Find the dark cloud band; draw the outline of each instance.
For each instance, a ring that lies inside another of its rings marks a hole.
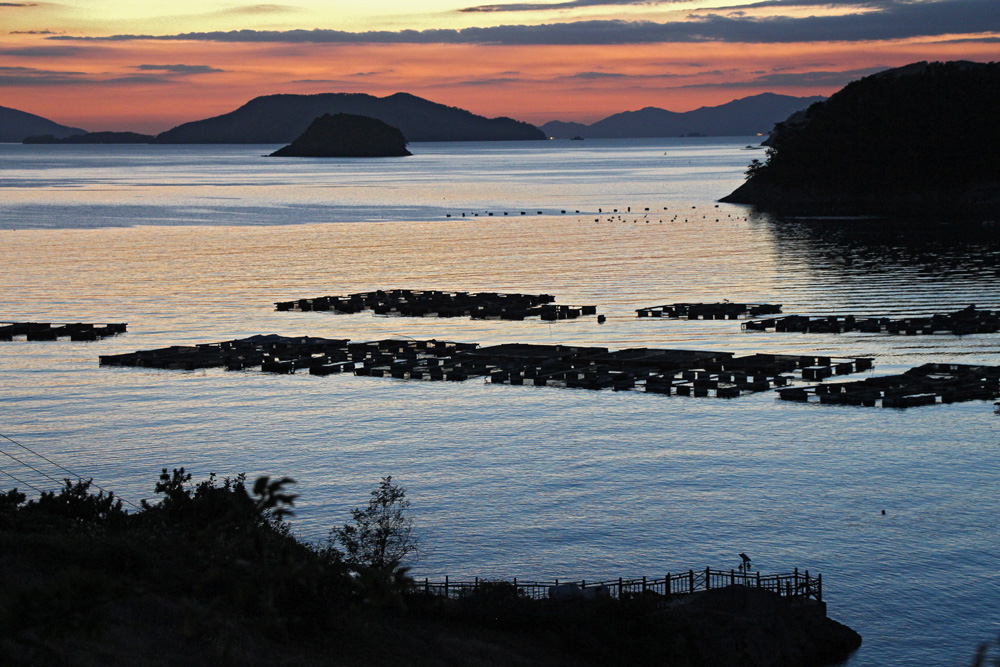
[[[762,75],[745,81],[731,81],[683,85],[677,87],[684,88],[744,88],[761,89],[814,87],[823,88],[839,88],[857,79],[885,70],[888,66],[875,66],[861,69],[838,71],[780,72]]]
[[[204,65],[186,65],[182,64],[168,65],[160,65],[144,64],[133,67],[136,69],[146,71],[157,71],[180,74],[191,74],[214,73],[223,72],[223,70]]]
[[[549,3],[503,3],[475,6],[459,9],[458,12],[473,13],[522,12],[544,11],[585,8],[591,7],[650,5],[672,4],[689,2],[692,0],[568,0],[563,2]]]
[[[52,36],[52,40],[117,41],[149,40],[248,43],[368,43],[425,44],[562,45],[609,45],[680,42],[792,43],[826,41],[857,42],[940,36],[1000,33],[1000,17],[995,0],[937,0],[926,2],[888,2],[859,13],[831,16],[790,17],[786,16],[757,17],[720,13],[692,14],[684,21],[661,23],[645,21],[600,20],[538,25],[512,25],[451,30],[445,29],[355,32],[322,29],[278,31],[243,30],[223,32],[194,32],[171,35],[118,35],[106,37]]]
[[[161,74],[151,73],[139,73],[130,75],[105,77],[78,71],[63,71],[15,66],[0,66],[0,86],[19,87],[48,87],[88,85],[93,86],[132,84],[149,85],[171,84],[177,81],[176,77],[169,76],[175,72],[167,71]],[[139,66],[135,69],[150,69],[150,66]]]

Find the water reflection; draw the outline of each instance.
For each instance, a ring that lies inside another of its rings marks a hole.
[[[784,266],[807,272],[813,279],[813,288],[821,285],[836,290],[859,305],[869,304],[893,312],[934,312],[975,303],[983,307],[995,307],[999,302],[997,289],[1000,285],[1000,236],[995,225],[979,223],[918,224],[913,222],[876,219],[789,218],[754,213],[749,216],[749,224],[770,234],[778,261]]]
[[[779,255],[797,258],[803,255],[820,268],[840,266],[847,272],[883,271],[887,269],[916,268],[936,276],[943,270],[962,271],[979,275],[1000,275],[1000,235],[996,223],[951,223],[933,224],[877,219],[835,219],[778,217],[756,212],[750,216],[751,223],[763,226],[773,235]]]

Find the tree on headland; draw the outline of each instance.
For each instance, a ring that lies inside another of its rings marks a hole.
[[[347,565],[353,568],[372,571],[388,578],[396,574],[405,560],[418,554],[419,546],[417,537],[413,531],[413,522],[408,513],[410,503],[405,496],[405,489],[393,483],[391,475],[382,479],[377,489],[373,490],[367,507],[352,509],[351,514],[353,522],[331,530],[330,535],[332,541],[340,545],[341,551],[335,548]]]

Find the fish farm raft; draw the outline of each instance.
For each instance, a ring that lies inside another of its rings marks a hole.
[[[54,341],[64,337],[72,341],[92,341],[117,335],[125,332],[127,328],[127,323],[94,324],[90,323],[78,323],[60,324],[29,322],[0,322],[0,341],[9,342],[20,336],[29,341]]]
[[[475,319],[523,320],[535,316],[547,321],[570,319],[597,314],[597,306],[571,306],[554,304],[554,297],[550,295],[512,294],[485,292],[478,293],[399,289],[358,293],[342,296],[328,296],[276,302],[276,311],[330,311],[340,313],[357,313],[368,310],[377,315],[392,315],[412,317],[469,317]]]
[[[782,304],[748,304],[724,302],[722,303],[677,303],[637,309],[637,316],[641,318],[646,317],[697,320],[717,320],[728,319],[733,320],[772,314],[781,313]]]
[[[746,331],[761,331],[815,333],[838,333],[855,332],[903,335],[928,335],[941,333],[959,335],[993,333],[1000,331],[1000,311],[991,311],[971,306],[951,313],[933,315],[929,317],[892,318],[886,317],[859,317],[854,315],[815,317],[794,315],[777,318],[744,322],[741,327]]]
[[[99,357],[102,366],[187,370],[215,367],[289,374],[302,370],[316,376],[347,373],[360,376],[433,381],[462,381],[477,377],[499,384],[586,389],[638,390],[665,395],[729,398],[778,388],[782,400],[901,408],[973,400],[991,400],[1000,396],[1000,367],[951,364],[927,364],[898,375],[835,383],[824,381],[873,369],[871,357],[852,358],[759,354],[738,357],[729,352],[646,348],[632,348],[612,351],[607,348],[512,343],[482,347],[477,344],[437,340],[389,339],[366,342],[324,338],[260,335],[247,338],[192,346],[178,346]]]

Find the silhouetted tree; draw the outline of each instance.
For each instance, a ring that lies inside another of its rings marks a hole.
[[[353,522],[331,530],[330,539],[339,544],[343,551],[335,549],[347,565],[353,568],[377,573],[387,578],[393,577],[406,559],[418,553],[418,540],[413,531],[413,523],[408,514],[410,503],[405,497],[405,488],[392,483],[391,475],[382,479],[377,489],[373,490],[367,507],[354,509],[351,513]]]

